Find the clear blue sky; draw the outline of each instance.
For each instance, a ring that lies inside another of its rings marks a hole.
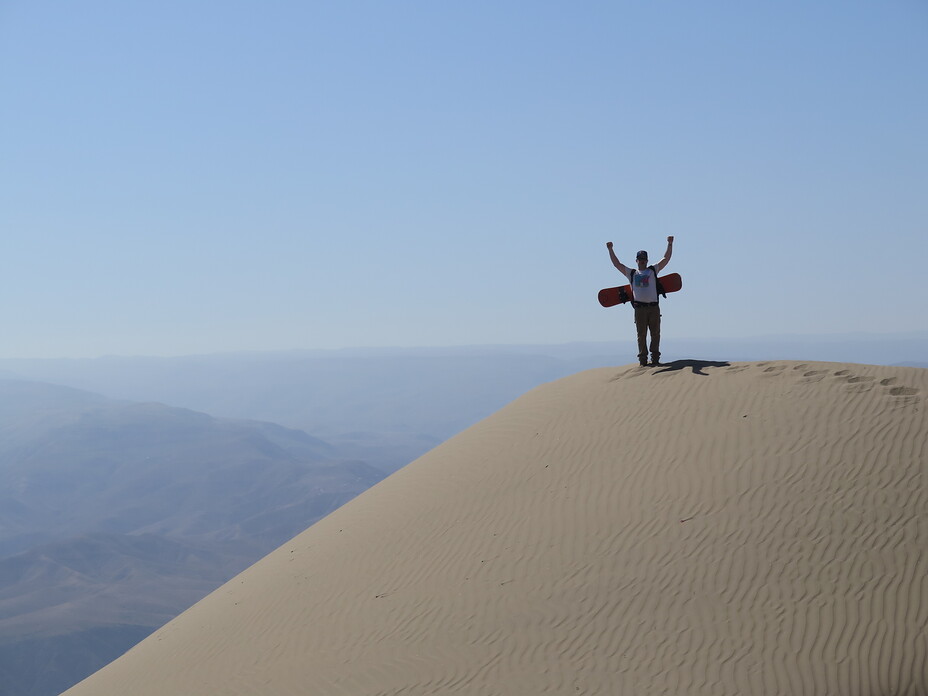
[[[685,289],[664,302],[666,338],[927,330],[928,196],[928,2],[915,0],[585,2],[532,0],[405,1],[161,0],[157,2],[20,0],[0,4],[0,358],[165,355],[249,349],[572,342],[632,338],[629,308],[603,310],[595,300],[599,288],[623,281],[608,260],[604,242],[614,241],[620,258],[629,264],[640,247],[659,259],[669,233],[677,237],[670,270],[683,274]]]

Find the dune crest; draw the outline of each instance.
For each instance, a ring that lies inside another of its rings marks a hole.
[[[928,693],[928,567],[925,488],[928,370],[829,363],[706,363],[691,361],[656,369],[602,368],[543,385],[430,452],[327,517],[219,589],[104,669],[65,693],[69,696],[364,694],[549,694],[863,695]]]

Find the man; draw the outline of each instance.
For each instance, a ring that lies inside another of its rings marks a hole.
[[[638,342],[638,358],[641,366],[647,366],[648,351],[647,336],[649,331],[651,339],[650,345],[651,365],[657,367],[660,363],[660,332],[661,318],[658,300],[657,282],[657,273],[665,267],[671,258],[674,237],[670,235],[667,239],[668,244],[664,257],[653,268],[649,268],[647,251],[641,250],[636,255],[637,269],[630,269],[621,263],[615,255],[612,241],[606,244],[613,265],[629,279],[632,291]]]

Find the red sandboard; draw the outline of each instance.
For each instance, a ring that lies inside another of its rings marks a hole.
[[[625,286],[603,289],[599,291],[598,297],[600,304],[604,307],[610,307],[625,303],[632,299],[631,285],[625,285]],[[663,287],[665,292],[669,293],[679,291],[682,287],[682,279],[680,275],[676,273],[672,273],[658,278]]]

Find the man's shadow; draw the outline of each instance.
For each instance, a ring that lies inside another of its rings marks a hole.
[[[694,375],[709,376],[703,370],[710,367],[720,368],[723,367],[729,367],[730,363],[726,361],[717,361],[695,360],[689,359],[687,360],[679,360],[660,365],[662,369],[655,370],[654,374],[683,370],[688,368],[692,369]]]

